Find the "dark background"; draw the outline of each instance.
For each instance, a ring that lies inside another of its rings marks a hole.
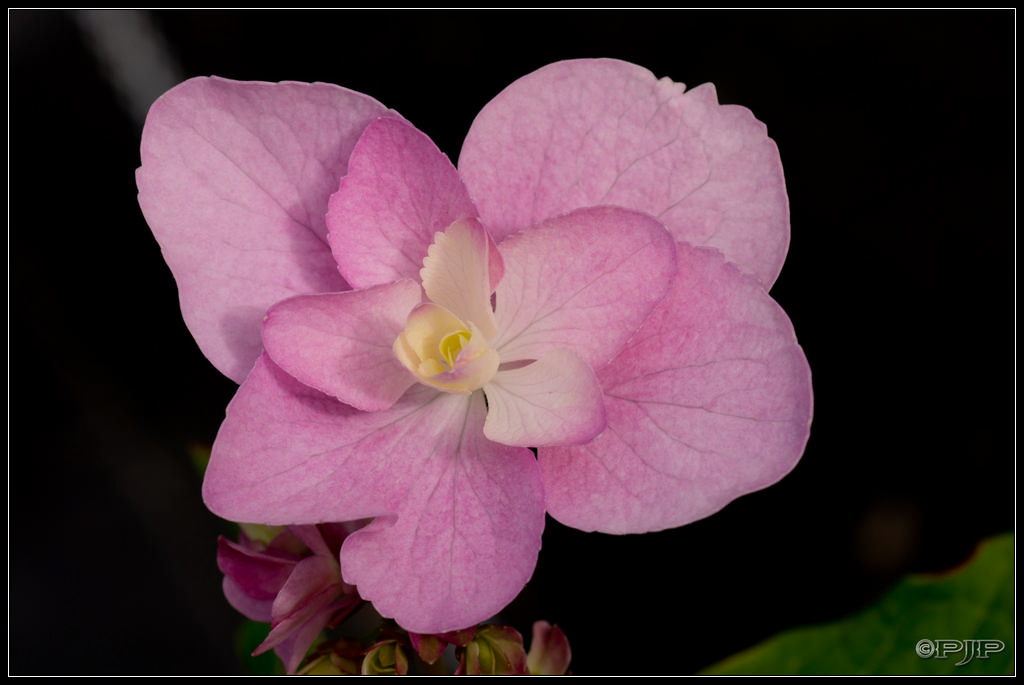
[[[792,246],[773,294],[791,316],[814,373],[816,417],[804,459],[785,480],[687,528],[641,536],[583,535],[550,521],[535,578],[503,617],[527,635],[533,619],[553,620],[569,633],[577,674],[690,673],[788,627],[836,619],[866,605],[907,572],[941,570],[962,562],[982,537],[1013,529],[1015,509],[1015,222],[1015,12],[330,12],[186,12],[141,13],[167,47],[180,79],[209,73],[237,79],[327,81],[370,94],[419,126],[454,160],[475,113],[507,83],[549,62],[574,57],[618,57],[692,86],[714,81],[722,102],[746,105],[767,125],[782,154],[792,211]],[[233,647],[239,617],[222,598],[215,560],[216,536],[229,528],[205,511],[189,450],[212,440],[235,387],[204,360],[181,321],[174,282],[138,209],[134,182],[141,122],[109,77],[83,27],[87,18],[70,12],[9,10],[9,671],[14,674],[237,673],[243,669]],[[142,82],[160,93],[174,83],[153,76]]]

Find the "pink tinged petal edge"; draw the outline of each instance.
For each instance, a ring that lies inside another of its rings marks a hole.
[[[216,440],[203,486],[204,500],[213,513],[227,519],[279,525],[381,517],[347,538],[342,549],[342,575],[347,582],[359,585],[360,594],[408,629],[428,634],[458,629],[484,620],[511,601],[531,575],[536,562],[544,521],[543,492],[537,463],[528,449],[500,446],[483,438],[484,406],[481,392],[469,398],[415,386],[389,410],[362,413],[296,381],[263,355],[233,399]]]
[[[407,630],[423,633],[443,633],[480,623],[504,608],[522,589],[534,571],[544,525],[543,491],[535,458],[528,449],[499,445],[483,438],[482,427],[486,410],[481,392],[468,399],[446,394],[440,400],[448,414],[438,423],[429,458],[418,472],[416,487],[408,489],[394,515],[378,519],[346,540],[341,553],[343,575],[382,615],[393,618]]]
[[[600,207],[585,209],[551,219],[506,239],[499,246],[505,265],[505,275],[496,292],[496,317],[500,333],[490,344],[501,353],[502,362],[539,359],[552,348],[564,347],[572,350],[596,371],[617,355],[668,290],[676,271],[675,242],[660,223],[644,214],[618,208]]]
[[[767,136],[766,127],[744,107],[718,104],[714,86],[708,83],[690,91],[666,78],[659,79],[642,67],[613,59],[568,60],[548,65],[514,82],[483,108],[470,128],[459,159],[459,171],[486,224],[496,240],[555,215],[586,206],[615,205],[646,212],[662,220],[677,240],[715,247],[770,288],[780,272],[789,244],[789,208],[781,162],[776,144]]]
[[[415,380],[395,357],[392,344],[405,327],[407,316],[422,300],[422,290],[418,284],[408,279],[394,283],[358,291],[300,296],[283,301],[270,308],[264,324],[263,335],[266,352],[277,365],[301,382],[364,411],[377,411],[392,406]]]
[[[454,223],[429,246],[427,256],[420,271],[424,291],[428,299],[445,308],[464,322],[474,322],[487,338],[493,338],[497,333],[491,301],[491,295],[494,290],[489,272],[491,264],[500,262],[500,254],[496,257],[491,254],[499,251],[477,219],[466,219]]]
[[[571,350],[559,348],[549,352],[539,360],[524,367],[501,371],[483,388],[489,405],[484,428],[484,435],[495,442],[510,445],[528,446],[580,444],[590,441],[604,429],[607,423],[602,388],[593,370]]]
[[[477,213],[455,168],[427,136],[403,120],[388,118],[370,123],[349,159],[349,171],[330,200],[326,220],[329,242],[340,271],[354,288],[362,288],[406,278],[419,281],[419,273],[434,235],[459,219],[476,217]]]
[[[214,77],[191,79],[169,91],[152,105],[142,134],[141,165],[136,174],[140,206],[177,281],[183,317],[203,353],[223,374],[241,383],[261,352],[260,326],[269,305],[297,294],[346,290],[328,246],[324,216],[330,194],[336,190],[357,139],[369,122],[383,116],[398,116],[372,98],[330,84],[238,82]]]
[[[716,251],[679,245],[679,276],[671,292],[620,356],[598,374],[606,393],[608,429],[586,446],[539,449],[539,461],[545,484],[549,514],[564,524],[587,531],[638,533],[680,526],[712,514],[737,497],[776,483],[797,464],[809,436],[813,401],[809,366],[788,318],[755,279],[742,274]]]

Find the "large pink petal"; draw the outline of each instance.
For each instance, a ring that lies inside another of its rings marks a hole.
[[[678,240],[718,248],[769,287],[780,272],[790,242],[788,203],[779,153],[763,126],[746,108],[718,104],[713,85],[704,85],[684,94],[684,86],[655,76],[639,66],[613,59],[564,61],[549,65],[516,81],[485,106],[472,125],[459,160],[459,170],[489,230],[497,239],[561,213],[586,206],[617,205],[642,211],[661,219]]]
[[[137,173],[140,206],[177,281],[184,320],[206,356],[222,373],[241,382],[261,352],[260,323],[269,305],[296,294],[347,290],[329,250],[324,219],[328,199],[347,169],[346,162],[361,132],[373,118],[394,114],[368,96],[326,84],[236,82],[218,78],[194,78],[169,91],[152,105],[142,136],[141,165]]]
[[[326,219],[331,247],[341,272],[353,287],[362,288],[406,278],[420,280],[419,273],[435,233],[443,230],[456,220],[475,217],[477,213],[455,168],[428,137],[403,120],[388,118],[372,123],[364,132],[349,161],[349,171],[330,201]]]
[[[669,289],[676,270],[675,243],[661,224],[647,215],[617,208],[601,207],[584,209],[552,219],[508,238],[499,245],[506,272],[496,291],[496,316],[499,334],[490,344],[501,353],[502,362],[541,359],[551,348],[568,347],[596,371],[617,354]]]
[[[543,525],[543,491],[535,459],[528,449],[501,446],[482,438],[484,410],[481,392],[469,398],[415,386],[389,410],[362,413],[299,383],[263,355],[233,400],[214,446],[203,486],[204,499],[211,511],[227,519],[282,525],[381,517],[346,539],[341,557],[344,580],[358,585],[360,594],[411,631],[433,633],[456,629],[484,620],[511,600],[531,575],[537,557]]]
[[[267,353],[277,365],[305,384],[331,395],[361,410],[374,411],[389,408],[413,384],[414,378],[397,359],[393,350],[394,341],[404,329],[409,312],[422,301],[422,289],[410,279],[397,282],[364,290],[301,296],[288,299],[271,307],[264,323],[263,337]]]
[[[439,391],[416,385],[390,409],[378,412],[362,412],[297,381],[271,361],[267,355],[262,355],[232,400],[215,441],[203,485],[203,498],[212,512],[228,520],[276,525],[306,524],[367,518],[393,512],[392,492],[410,487],[413,470],[407,465],[421,459],[421,450],[435,439]],[[392,460],[401,468],[388,469]]]
[[[499,371],[484,389],[489,406],[483,433],[491,440],[509,445],[531,446],[580,444],[590,441],[606,427],[606,418],[602,388],[593,370],[568,348],[555,348],[537,361],[524,367]]]
[[[519,593],[532,574],[540,547],[544,522],[543,491],[535,459],[528,449],[495,444],[483,437],[482,426],[486,409],[480,392],[471,397],[468,414],[463,408],[450,413],[430,447],[431,457],[418,469],[416,486],[407,490],[393,517],[381,518],[346,539],[342,549],[342,572],[346,581],[354,584],[381,614],[395,618],[406,630],[423,633],[448,632],[479,623],[501,610]],[[444,403],[457,408],[456,396],[446,395]]]
[[[599,373],[606,395],[609,428],[591,444],[578,447],[542,449],[538,453],[551,515],[567,525],[584,530],[617,533],[647,532],[682,525],[714,513],[733,499],[776,482],[795,466],[808,439],[812,410],[811,372],[787,316],[754,279],[742,274],[716,251],[679,245],[679,276],[668,296],[621,355]]]

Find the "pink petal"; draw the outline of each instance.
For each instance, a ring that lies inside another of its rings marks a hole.
[[[611,59],[565,61],[549,65],[516,81],[490,102],[476,118],[465,141],[458,167],[484,222],[496,240],[555,215],[586,206],[613,205],[644,211],[663,221],[677,240],[716,247],[770,287],[781,269],[789,242],[789,211],[782,169],[777,148],[760,122],[745,108],[718,104],[713,86],[706,85],[684,94],[684,85],[660,79],[639,66]]]
[[[548,351],[559,346],[571,349],[597,371],[620,351],[668,289],[676,270],[674,241],[661,224],[646,215],[622,209],[606,207],[585,209],[552,219],[508,238],[498,245],[505,263],[505,275],[496,292],[496,317],[500,334],[490,344],[501,353],[502,363],[541,358]]]
[[[215,443],[203,487],[205,504],[216,514],[230,520],[253,521],[276,525],[381,517],[347,538],[342,549],[342,574],[346,581],[358,585],[360,594],[408,629],[429,634],[457,629],[484,620],[511,600],[531,575],[539,549],[543,523],[543,492],[536,462],[529,450],[492,444],[481,436],[485,410],[480,392],[469,398],[415,386],[387,411],[360,412],[299,383],[263,355],[235,397]]]
[[[341,593],[340,575],[337,561],[326,557],[312,556],[299,561],[274,601],[273,612],[275,627],[283,622],[289,621],[304,620],[317,610],[330,603],[334,596]]]
[[[485,439],[481,430],[486,410],[480,393],[473,394],[467,415],[463,398],[446,394],[438,400],[449,406],[449,414],[429,447],[433,456],[418,469],[415,486],[406,490],[394,516],[380,518],[345,540],[341,554],[343,575],[382,615],[394,618],[405,630],[423,633],[447,632],[479,623],[501,610],[519,593],[532,574],[540,547],[544,521],[543,493],[535,460],[529,450],[498,445]]]
[[[286,635],[284,639],[273,646],[274,651],[284,664],[286,674],[294,676],[310,647],[324,628],[329,619],[325,611],[320,620],[310,621]],[[259,648],[253,652],[254,656],[266,651],[261,643]]]
[[[301,604],[282,618],[277,615],[280,601],[275,601],[274,612],[275,616],[273,626],[267,638],[254,650],[253,655],[258,655],[273,648],[285,663],[286,671],[290,674],[295,672],[309,648],[324,628],[336,620],[341,620],[355,608],[359,601],[357,596],[344,597],[340,595],[340,585],[326,584],[312,590],[301,598]],[[303,561],[313,564],[315,559],[323,558],[311,558]]]
[[[272,646],[274,651],[284,663],[287,674],[294,675],[311,647],[325,628],[343,619],[360,605],[357,596],[343,596],[337,598],[331,603],[321,608],[304,622],[284,634],[282,639]],[[253,654],[258,654],[265,650],[266,641]],[[270,635],[275,635],[273,629]]]
[[[590,441],[606,427],[606,418],[602,388],[594,372],[573,351],[563,348],[552,350],[539,360],[524,367],[500,371],[484,389],[488,403],[488,411],[483,433],[490,439],[501,444],[527,446],[580,444]]]
[[[333,557],[337,555],[331,549],[321,530],[321,527],[317,525],[303,525],[299,526],[292,526],[287,530],[304,544],[313,554],[324,557]],[[325,529],[337,528],[345,524],[324,524]],[[340,540],[335,548],[335,550],[340,550]]]
[[[241,382],[261,352],[260,325],[269,305],[296,294],[346,290],[329,249],[324,219],[328,199],[346,170],[346,163],[359,135],[370,121],[381,116],[396,116],[370,97],[327,84],[237,82],[216,78],[194,78],[169,91],[152,106],[142,135],[141,166],[137,173],[140,206],[178,283],[183,318],[205,355],[226,375]]]
[[[389,408],[415,381],[397,359],[393,351],[394,341],[404,328],[409,312],[422,301],[422,291],[418,284],[409,279],[359,291],[300,296],[278,303],[269,310],[264,325],[263,337],[267,353],[277,365],[302,382],[361,410],[374,411]]]
[[[331,247],[341,272],[353,287],[362,288],[406,278],[420,281],[419,272],[435,234],[459,219],[475,217],[477,213],[454,167],[428,137],[403,120],[390,118],[378,120],[366,128],[349,161],[349,172],[331,198],[326,219]]]
[[[358,601],[356,597],[340,598],[342,592],[337,561],[323,557],[313,556],[302,560],[295,568],[294,572],[275,600],[273,606],[273,625],[268,636],[252,654],[259,654],[288,642],[282,656],[289,674],[295,670],[311,644],[339,610]]]
[[[291,574],[298,560],[284,558],[251,550],[221,537],[218,541],[217,563],[221,572],[234,581],[245,594],[255,599],[274,599]]]
[[[754,279],[743,275],[716,251],[679,245],[679,274],[672,291],[621,355],[599,373],[606,394],[608,429],[592,443],[579,447],[542,449],[538,452],[550,514],[559,521],[582,530],[624,533],[653,531],[682,525],[712,514],[737,497],[777,482],[796,465],[807,441],[812,412],[811,372],[787,316]]]
[[[393,511],[391,491],[410,487],[411,471],[388,472],[384,467],[392,460],[402,463],[419,459],[419,450],[433,438],[437,391],[417,385],[391,408],[378,412],[361,412],[294,379],[263,354],[230,403],[212,449],[203,484],[204,500],[212,512],[226,519],[275,525],[305,524],[368,518]]]
[[[257,599],[247,595],[231,577],[225,576],[222,583],[222,589],[227,600],[233,608],[251,620],[264,623],[270,623],[272,619],[272,607],[273,599]]]

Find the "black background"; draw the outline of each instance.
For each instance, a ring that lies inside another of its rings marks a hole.
[[[176,59],[181,78],[213,74],[237,79],[327,81],[362,91],[404,114],[454,159],[479,108],[513,80],[555,59],[608,56],[632,61],[689,86],[715,82],[721,102],[747,105],[766,125],[782,152],[792,212],[792,245],[773,295],[791,316],[814,373],[816,417],[804,459],[785,480],[687,528],[641,536],[582,534],[549,521],[535,578],[503,617],[526,634],[534,618],[558,622],[570,636],[577,674],[689,673],[788,627],[839,618],[869,603],[905,572],[945,569],[963,561],[982,537],[1014,527],[1015,227],[1015,12],[555,12],[188,12],[146,13]],[[205,361],[181,321],[173,280],[137,206],[134,180],[141,122],[124,107],[71,12],[9,10],[9,671],[16,674],[239,673],[234,637],[239,617],[222,598],[215,561],[216,535],[227,527],[204,510],[188,450],[212,440],[235,386]]]

